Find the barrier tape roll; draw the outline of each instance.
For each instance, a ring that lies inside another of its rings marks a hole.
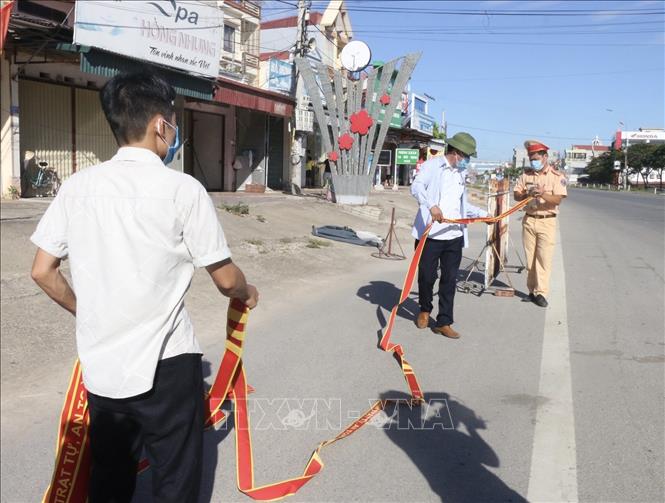
[[[247,409],[247,396],[252,390],[246,381],[242,358],[249,309],[240,300],[232,299],[228,308],[225,350],[214,382],[205,398],[206,408],[205,428],[211,428],[225,420],[226,416],[220,407],[227,399],[234,400],[237,483],[238,489],[252,499],[263,501],[277,500],[294,494],[323,469],[324,465],[320,455],[322,449],[355,433],[390,404],[405,403],[399,399],[378,400],[356,420],[352,422],[335,437],[320,443],[312,453],[301,475],[297,477],[257,487],[254,482],[254,472],[249,415]],[[86,391],[82,379],[80,363],[76,360],[61,414],[57,440],[55,466],[51,482],[43,498],[43,503],[86,503],[90,471],[89,420]],[[378,347],[384,351],[391,352],[400,365],[411,395],[410,406],[424,402],[424,396],[413,369],[404,357],[403,347],[390,341],[394,324],[399,306],[407,299],[417,273],[418,265],[428,235],[433,224],[429,224],[421,237],[408,269],[398,302],[392,310]],[[443,219],[444,222],[468,224],[479,222],[492,223],[500,220],[524,207],[532,198],[527,198],[499,216],[468,219]],[[139,473],[150,466],[146,459],[139,463]]]

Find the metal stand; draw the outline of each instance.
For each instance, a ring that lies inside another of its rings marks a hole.
[[[390,260],[404,260],[406,257],[400,243],[395,230],[395,208],[392,209],[391,220],[389,230],[382,247],[378,251],[378,252],[372,253],[372,257]],[[393,237],[399,248],[401,253],[402,254],[392,253],[392,245]]]
[[[458,283],[457,290],[463,293],[472,293],[478,296],[485,292],[491,293],[497,296],[510,297],[514,296],[514,288],[509,274],[508,269],[519,274],[526,268],[519,254],[512,245],[512,240],[508,239],[509,248],[512,248],[521,265],[505,265],[501,263],[499,254],[493,240],[487,241],[479,254],[469,267],[467,276],[463,282]],[[489,247],[491,247],[496,259],[499,263],[499,274],[497,274],[487,288],[481,284],[469,281],[474,270],[483,273],[485,264],[481,262],[481,258]],[[491,286],[497,279],[501,273],[504,273],[511,288],[499,287],[493,287]],[[482,271],[480,265],[482,263]]]

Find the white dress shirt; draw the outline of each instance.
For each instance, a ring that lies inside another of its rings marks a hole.
[[[434,206],[439,206],[445,218],[468,218],[483,217],[487,215],[486,211],[468,203],[465,183],[466,173],[450,166],[445,156],[434,157],[422,164],[411,187],[411,192],[418,202],[419,207],[412,229],[412,236],[418,240],[431,220],[430,209]],[[428,238],[433,239],[453,239],[464,235],[464,247],[468,247],[468,234],[466,225],[442,223],[437,222],[433,225]]]
[[[77,298],[76,327],[77,346],[86,388],[92,393],[111,398],[126,398],[147,392],[152,388],[158,360],[188,353],[201,353],[184,301],[195,267],[202,267],[230,258],[230,252],[213,203],[202,185],[190,176],[167,168],[158,156],[146,149],[122,147],[111,160],[74,174],[63,185],[44,215],[30,240],[40,248],[57,258],[69,257],[73,289]]]

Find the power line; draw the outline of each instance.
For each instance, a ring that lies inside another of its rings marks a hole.
[[[445,30],[427,31],[415,29],[411,30],[410,29],[400,30],[400,33],[416,33],[425,34],[429,33],[436,34],[436,33],[465,36],[490,35],[526,36],[533,37],[551,36],[572,35],[599,35],[614,36],[618,34],[636,34],[659,33],[663,33],[663,30],[616,31],[609,32],[591,31],[563,31],[549,32],[529,33],[522,31],[501,31],[501,29],[483,28],[476,31],[467,31]],[[358,33],[363,34],[385,33],[387,30],[354,30],[354,34]]]
[[[297,9],[298,7],[298,5],[296,4],[294,4],[285,0],[274,0],[276,1],[283,4],[288,5],[292,7]]]
[[[595,23],[587,23],[544,25],[509,25],[497,26],[497,28],[504,29],[515,29],[536,30],[549,29],[594,27],[603,28],[609,26],[639,25],[650,24],[664,24],[662,19],[657,21],[634,21],[612,22],[605,22],[601,24]],[[442,29],[453,28],[458,28],[458,25],[452,25],[446,26],[442,25],[430,26],[426,26],[414,25],[414,28],[406,28],[407,31],[414,30],[424,31],[428,32],[431,31],[435,32]],[[393,28],[401,31],[405,31],[404,24],[397,26],[384,26],[382,31]],[[376,23],[370,24],[361,24],[353,23],[357,27],[367,27],[376,28]],[[490,27],[484,25],[476,27],[479,29],[486,29]],[[473,27],[465,27],[464,29],[475,28]]]
[[[360,12],[394,14],[412,14],[477,16],[489,17],[494,16],[508,16],[521,17],[544,16],[562,17],[583,16],[602,15],[625,16],[644,16],[665,14],[665,10],[645,9],[543,9],[539,10],[529,9],[500,10],[484,9],[467,9],[463,10],[445,9],[436,9],[417,7],[395,7],[383,6],[379,7],[363,6],[355,6],[351,4],[346,7],[347,12]]]
[[[502,45],[517,45],[540,46],[584,47],[588,46],[607,47],[645,46],[663,46],[663,43],[635,43],[631,42],[613,43],[545,43],[527,41],[517,42],[481,40],[467,40],[461,41],[457,39],[425,38],[408,37],[386,36],[375,35],[371,38],[395,40],[431,42],[446,42],[456,44]]]
[[[449,79],[445,78],[441,79],[426,79],[424,80],[413,78],[414,81],[421,82],[455,82],[478,81],[516,80],[525,80],[547,78],[569,77],[588,76],[614,75],[623,74],[647,73],[654,72],[664,72],[665,68],[655,68],[651,69],[640,69],[624,71],[593,72],[585,73],[557,74],[546,75],[524,76],[496,77],[481,77],[477,78]]]
[[[570,137],[563,137],[531,132],[517,132],[491,129],[459,124],[448,122],[448,126],[453,126],[461,128],[493,133],[502,134],[525,137],[531,137],[563,140],[582,141],[588,141],[588,138]]]
[[[339,47],[334,40],[329,37],[325,32],[320,29],[318,25],[314,24],[311,26],[313,26],[329,41],[338,49],[340,49]]]

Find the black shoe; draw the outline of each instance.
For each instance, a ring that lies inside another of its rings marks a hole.
[[[535,295],[534,303],[543,308],[548,306],[548,303],[544,296],[540,294],[539,293],[536,297]]]
[[[529,301],[534,302],[535,302],[536,298],[533,293],[529,293],[528,298]]]

